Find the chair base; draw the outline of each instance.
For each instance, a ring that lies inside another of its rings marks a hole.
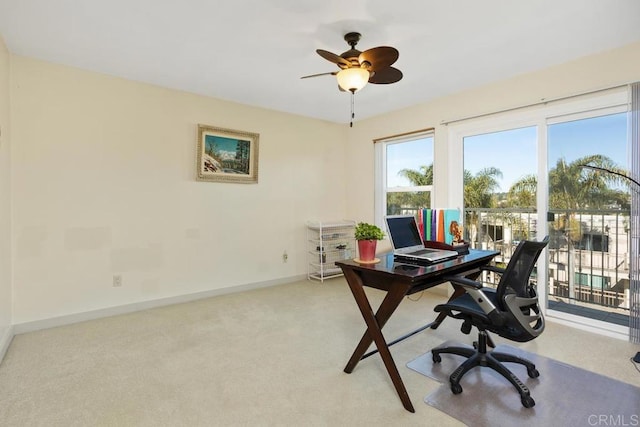
[[[472,349],[465,347],[450,347],[436,348],[432,350],[432,359],[435,364],[441,362],[441,353],[452,354],[463,356],[467,358],[450,376],[449,380],[451,389],[454,394],[458,394],[462,392],[460,381],[466,372],[477,366],[489,367],[500,374],[510,382],[520,394],[522,405],[527,408],[533,407],[536,403],[531,396],[528,387],[519,380],[502,362],[510,362],[525,365],[529,378],[537,378],[539,373],[534,364],[527,360],[513,355],[494,351],[487,352],[487,343],[488,335],[486,331],[480,331],[477,349]]]

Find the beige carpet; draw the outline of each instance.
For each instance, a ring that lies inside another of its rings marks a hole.
[[[443,384],[424,399],[426,403],[452,416],[470,426],[478,427],[545,426],[597,426],[604,425],[631,426],[640,424],[640,388],[576,367],[506,345],[498,345],[496,351],[517,355],[533,362],[540,373],[540,377],[533,379],[529,378],[525,367],[511,363],[505,364],[530,390],[536,404],[532,409],[521,406],[519,394],[509,382],[490,368],[478,367],[465,374],[460,383],[464,391],[456,396],[450,390],[448,376],[465,360],[461,356],[442,354],[442,362],[433,364],[430,351],[408,363],[408,367]],[[451,341],[448,345],[461,345]]]
[[[342,277],[321,283],[304,281],[228,295],[23,334],[16,336],[0,366],[0,426],[5,427],[46,426],[351,426],[463,426],[461,422],[421,401],[440,384],[407,368],[406,363],[448,339],[462,340],[459,322],[446,321],[436,330],[428,330],[392,347],[391,351],[416,410],[413,415],[403,408],[378,354],[361,362],[350,376],[342,371],[366,326]],[[608,338],[548,322],[544,335],[526,345],[527,350],[640,386],[640,375],[628,360],[639,348],[625,341]],[[444,296],[427,293],[406,299],[382,331],[389,340],[434,318],[433,306],[444,301]],[[374,308],[381,302],[382,292],[368,289]]]

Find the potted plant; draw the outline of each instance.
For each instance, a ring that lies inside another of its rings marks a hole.
[[[359,222],[355,228],[355,238],[358,242],[359,260],[362,261],[371,261],[375,259],[375,255],[377,243],[378,240],[382,240],[384,237],[384,233],[378,226],[362,222]]]

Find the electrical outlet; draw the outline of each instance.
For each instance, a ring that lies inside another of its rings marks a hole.
[[[113,277],[112,286],[115,287],[121,287],[122,285],[122,276],[120,275],[114,275]]]
[[[286,249],[283,253],[282,257],[283,263],[286,263],[288,260],[288,255]]]

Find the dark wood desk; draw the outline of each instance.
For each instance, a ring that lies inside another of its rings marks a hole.
[[[429,265],[417,265],[394,261],[393,253],[381,254],[379,264],[359,264],[352,260],[345,260],[336,262],[343,272],[367,326],[368,327],[344,369],[345,373],[351,373],[361,360],[379,352],[389,375],[404,406],[410,413],[415,411],[388,347],[428,328],[436,329],[446,316],[441,313],[435,321],[387,344],[381,330],[405,296],[436,286],[447,281],[445,277],[453,275],[462,275],[474,279],[480,275],[480,267],[487,265],[499,252],[493,251],[470,250],[468,254],[449,260]],[[364,285],[387,292],[375,315],[364,290]],[[450,300],[464,293],[464,288],[454,286],[454,292]],[[373,341],[378,349],[364,354]]]

